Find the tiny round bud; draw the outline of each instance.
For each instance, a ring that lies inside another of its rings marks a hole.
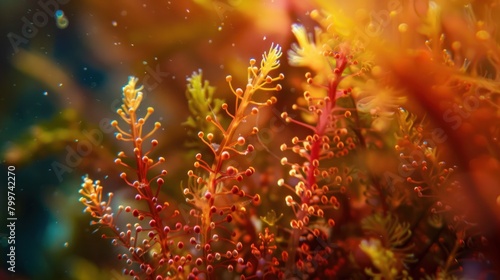
[[[241,146],[245,144],[245,138],[241,136],[239,138],[238,136],[237,143],[237,144]]]
[[[235,194],[239,193],[239,187],[235,185],[234,184],[231,190],[232,193]]]
[[[211,193],[207,191],[205,194],[205,197],[208,201],[212,196],[212,194]]]
[[[280,162],[282,166],[283,165],[285,165],[289,162],[288,161],[286,157],[283,157]]]

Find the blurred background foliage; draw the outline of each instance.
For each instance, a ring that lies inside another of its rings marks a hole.
[[[115,111],[120,101],[121,88],[131,74],[136,76],[145,87],[144,107],[156,105],[153,119],[162,121],[162,131],[156,135],[161,147],[160,154],[167,158],[171,195],[181,197],[178,182],[185,180],[185,172],[193,162],[187,157],[185,121],[190,113],[186,99],[186,77],[199,69],[215,88],[217,99],[231,96],[224,78],[229,73],[244,86],[248,59],[260,55],[273,41],[288,49],[293,40],[290,26],[295,21],[313,27],[307,11],[322,6],[331,11],[341,10],[361,28],[366,26],[371,11],[376,12],[390,10],[389,3],[400,3],[408,13],[402,13],[385,25],[379,36],[383,36],[385,49],[376,49],[376,56],[384,61],[384,68],[400,74],[390,81],[404,89],[409,100],[408,105],[420,118],[442,127],[450,126],[441,118],[451,102],[460,103],[452,91],[422,86],[432,77],[439,85],[439,76],[428,77],[432,66],[421,62],[418,49],[428,37],[435,38],[432,48],[436,59],[443,59],[442,46],[435,45],[442,31],[462,43],[463,56],[474,62],[472,79],[480,80],[486,87],[499,92],[498,71],[486,58],[498,53],[498,22],[491,16],[498,12],[498,1],[438,1],[444,11],[436,21],[421,22],[429,7],[429,1],[349,1],[343,4],[339,1],[233,0],[150,1],[146,0],[102,1],[93,0],[73,1],[25,1],[6,0],[0,2],[1,42],[0,149],[4,171],[7,165],[16,166],[17,265],[15,279],[122,279],[116,265],[114,248],[90,227],[87,215],[83,215],[77,192],[83,175],[88,173],[106,182],[106,186],[117,195],[118,202],[128,194],[118,176],[120,171],[113,163],[114,154],[123,148],[114,139],[112,130],[106,125],[116,117]],[[474,198],[483,202],[481,211],[492,224],[492,232],[498,228],[500,214],[498,206],[500,158],[498,95],[494,95],[491,107],[482,107],[466,118],[459,129],[447,130],[450,137],[441,148],[443,157],[460,163],[468,179],[474,182],[471,187]],[[287,76],[277,107],[280,112],[290,108],[295,98],[285,98],[288,93],[300,95],[304,69],[291,69],[283,59],[281,71]],[[63,29],[40,3],[56,3],[70,23]],[[482,33],[462,32],[470,22],[488,27],[489,48]],[[279,172],[270,170],[270,176],[262,174],[257,185],[274,187]],[[29,34],[31,38],[14,40],[12,34],[23,37],[26,21],[36,20],[40,23]],[[267,145],[261,153],[278,149],[282,141],[269,141],[276,135],[261,139]],[[73,157],[74,152],[90,142],[90,148],[84,157]],[[259,156],[255,162],[264,167],[274,160]],[[367,164],[373,168],[381,161],[375,156]],[[1,230],[2,249],[6,248],[5,233]],[[0,279],[7,277],[2,260]],[[96,136],[94,143],[89,141],[88,135]],[[5,220],[5,211],[1,210],[0,220]],[[472,5],[470,10],[464,9],[464,5]],[[287,138],[287,134],[282,132],[279,137]],[[404,19],[406,26],[397,25]],[[262,194],[270,191],[263,187]]]

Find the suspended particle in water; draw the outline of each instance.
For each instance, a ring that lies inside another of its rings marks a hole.
[[[55,13],[56,24],[58,28],[63,29],[65,29],[69,24],[69,22],[67,18],[62,10],[57,10]]]
[[[116,27],[118,25],[116,21],[112,21],[112,26]]]
[[[47,96],[48,94],[48,92],[46,91],[42,93],[44,94],[42,95]]]

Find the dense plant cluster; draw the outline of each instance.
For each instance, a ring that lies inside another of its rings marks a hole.
[[[160,143],[152,137],[161,126],[158,122],[148,131],[148,119],[154,111],[151,107],[140,117],[142,94],[136,78],[131,77],[123,90],[123,104],[118,113],[122,120],[111,122],[117,131],[115,139],[130,143],[130,149],[119,153],[115,163],[128,170],[120,175],[126,186],[133,189],[136,202],[129,205],[114,205],[112,192],[106,197],[101,182],[85,177],[80,191],[85,209],[93,218],[92,222],[112,244],[122,248],[117,257],[124,267],[123,273],[137,279],[305,279],[365,278],[384,279],[452,279],[492,269],[481,251],[488,241],[480,232],[461,180],[455,175],[461,168],[441,160],[435,138],[438,131],[406,103],[410,86],[395,82],[397,76],[409,79],[398,66],[380,64],[370,49],[375,43],[345,32],[343,23],[327,12],[313,11],[309,14],[319,24],[311,35],[303,25],[294,24],[291,29],[297,41],[288,52],[289,64],[304,70],[303,94],[280,93],[285,75],[279,73],[282,47],[273,44],[260,61],[252,58],[246,71],[247,78],[242,87],[234,87],[232,75],[225,77],[233,100],[225,101],[214,97],[215,89],[197,72],[188,78],[187,95],[191,116],[184,124],[192,139],[186,145],[195,152],[193,166],[181,184],[185,201],[176,201],[169,196],[167,170],[156,171],[167,159],[152,157]],[[428,33],[428,51],[416,55],[425,62],[435,64],[446,73],[444,78],[429,81],[429,88],[439,86],[452,88],[461,94],[459,99],[481,91],[481,103],[496,94],[489,79],[471,79],[473,71],[456,66],[449,51],[436,51],[445,41],[436,42],[436,34]],[[280,141],[280,150],[267,160],[278,180],[270,185],[279,199],[276,203],[254,177],[268,172],[267,167],[248,161],[255,156],[261,122],[255,119],[266,117],[265,111],[276,105],[279,98],[295,100],[291,111],[282,111],[280,115],[288,131],[274,141]],[[433,12],[431,8],[428,24],[432,24]]]

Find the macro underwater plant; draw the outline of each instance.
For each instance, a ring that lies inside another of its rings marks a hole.
[[[154,111],[151,107],[141,114],[142,88],[133,76],[123,88],[121,108],[117,112],[122,120],[110,123],[117,130],[116,139],[129,145],[128,150],[119,152],[115,163],[126,170],[120,176],[126,186],[132,189],[134,200],[128,205],[115,205],[112,192],[106,199],[101,181],[85,177],[80,192],[85,209],[92,217],[91,226],[98,228],[104,237],[120,248],[117,258],[124,265],[123,273],[137,279],[364,279],[451,279],[476,277],[484,279],[495,276],[495,249],[487,248],[497,229],[485,227],[479,196],[471,198],[473,186],[468,175],[460,172],[468,167],[464,155],[453,158],[442,140],[446,134],[451,139],[460,133],[449,124],[459,122],[451,113],[440,114],[443,109],[427,94],[435,94],[443,104],[463,103],[498,113],[498,45],[485,35],[487,23],[472,27],[487,50],[487,64],[478,58],[461,62],[459,36],[447,34],[457,40],[449,43],[438,23],[442,11],[434,1],[419,19],[412,23],[423,39],[415,47],[403,39],[404,50],[387,55],[390,43],[347,31],[356,28],[352,18],[319,1],[324,9],[309,12],[316,25],[312,35],[303,24],[292,24],[291,31],[296,39],[288,52],[288,64],[304,74],[304,82],[293,81],[301,90],[287,88],[290,84],[282,73],[282,46],[273,43],[259,61],[250,58],[243,87],[236,87],[231,74],[226,77],[231,100],[216,99],[216,89],[203,79],[203,71],[194,72],[187,80],[187,96],[190,115],[183,124],[189,138],[185,145],[195,161],[182,182],[171,182],[166,170],[157,169],[168,160],[168,153],[153,160],[161,145],[154,137],[162,126],[157,122],[149,127],[149,120]],[[290,101],[292,110],[278,110],[286,131],[276,140],[279,151],[271,151],[261,139],[260,129],[269,121],[269,110],[278,106],[278,99]],[[393,21],[402,20],[408,11],[402,8],[390,12]],[[409,25],[400,23],[395,33],[405,37]],[[172,187],[181,184],[182,197],[172,195]],[[498,134],[493,124],[485,130]],[[275,182],[263,183],[269,175]],[[455,55],[444,46],[451,45]]]

